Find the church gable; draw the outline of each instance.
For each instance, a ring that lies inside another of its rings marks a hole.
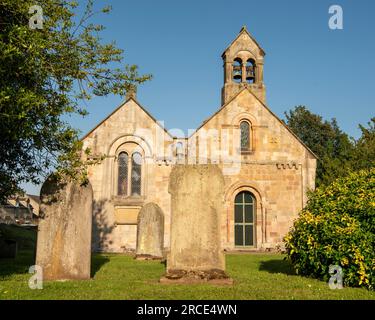
[[[233,56],[237,54],[241,51],[250,51],[254,57],[263,57],[265,56],[265,52],[257,42],[251,35],[248,31],[244,25],[241,30],[237,37],[232,42],[224,51],[222,55],[223,57],[226,56]]]
[[[84,143],[84,148],[89,147],[94,155],[99,154],[112,155],[107,153],[113,153],[113,145],[116,145],[116,141],[124,137],[132,137],[136,143],[140,143],[141,140],[144,145],[146,145],[150,156],[156,152],[155,149],[159,140],[166,142],[172,141],[173,139],[163,127],[136,101],[133,99],[129,99],[114,111],[105,119],[92,130],[82,139]]]
[[[219,136],[223,137],[226,134],[230,134],[232,143],[230,149],[234,152],[239,152],[247,157],[248,160],[261,161],[299,161],[303,159],[307,156],[311,158],[317,158],[290,130],[278,117],[249,90],[244,89],[204,123],[190,139],[193,139],[212,131],[213,129],[220,130]],[[241,150],[241,130],[244,123],[249,133],[249,142],[248,150]],[[216,149],[211,143],[207,150]]]

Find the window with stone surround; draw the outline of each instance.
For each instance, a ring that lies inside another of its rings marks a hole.
[[[249,122],[244,120],[240,122],[240,142],[241,152],[251,151],[251,126]]]
[[[132,155],[131,176],[131,195],[134,196],[140,196],[141,194],[141,190],[142,170],[142,156],[140,153],[136,152]]]
[[[234,220],[235,246],[254,246],[255,240],[255,215],[256,203],[255,198],[250,192],[244,191],[236,195],[235,199],[234,208]]]
[[[118,157],[118,195],[127,195],[128,193],[128,165],[129,163],[128,158],[128,154],[125,152],[121,152]]]
[[[123,149],[117,156],[117,172],[116,176],[117,186],[117,196],[126,197],[133,196],[137,197],[142,195],[142,184],[143,180],[142,175],[143,157],[141,153],[137,151],[138,149],[135,144],[127,144]]]

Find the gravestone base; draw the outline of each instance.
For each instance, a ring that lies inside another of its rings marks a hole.
[[[140,261],[151,260],[164,260],[164,258],[160,256],[155,256],[147,254],[137,254],[135,257],[136,260],[142,260]]]
[[[215,269],[208,270],[169,270],[164,277],[159,280],[160,283],[165,284],[202,284],[225,285],[233,285],[233,281],[223,270]]]

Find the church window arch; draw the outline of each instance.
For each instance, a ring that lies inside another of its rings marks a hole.
[[[132,154],[131,171],[131,195],[134,196],[140,196],[141,194],[142,178],[142,160],[143,162],[142,156],[139,152],[135,152]]]
[[[256,231],[255,233],[256,209],[256,200],[255,196],[251,193],[247,191],[241,191],[236,195],[234,203],[234,236],[235,246],[240,247],[245,247],[254,246],[256,242],[255,241]]]
[[[118,195],[127,195],[128,193],[128,166],[129,168],[128,154],[125,152],[121,152],[118,157]]]
[[[240,123],[240,145],[241,151],[250,151],[251,149],[251,131],[252,131],[250,122],[246,120],[242,120]]]
[[[144,153],[137,143],[130,142],[122,145],[119,149],[115,158],[114,185],[114,194],[120,197],[136,197],[143,196],[144,184],[145,177],[144,176],[145,169],[144,168],[145,163]]]

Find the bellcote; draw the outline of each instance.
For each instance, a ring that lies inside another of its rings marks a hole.
[[[222,105],[226,104],[231,99],[244,88],[249,88],[259,99],[265,103],[265,88],[263,80],[263,69],[265,52],[247,30],[246,27],[243,26],[239,34],[236,38],[223,53],[222,56],[224,64],[224,86],[222,90]]]

